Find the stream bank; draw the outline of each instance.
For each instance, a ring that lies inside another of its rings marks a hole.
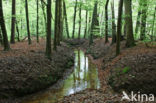
[[[50,86],[55,83],[62,78],[63,74],[74,65],[74,53],[71,49],[64,45],[58,47],[57,52],[53,51],[52,52],[52,59],[50,60],[46,58],[44,52],[45,48],[45,41],[41,41],[40,44],[38,44],[34,42],[32,45],[28,46],[27,43],[23,42],[12,45],[12,50],[8,52],[1,51],[0,54],[0,103],[18,103],[18,98],[44,89]]]

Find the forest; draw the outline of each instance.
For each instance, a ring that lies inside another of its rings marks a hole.
[[[156,48],[156,0],[0,0],[0,103],[155,103],[156,99]]]

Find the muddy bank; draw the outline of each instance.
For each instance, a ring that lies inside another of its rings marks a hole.
[[[44,54],[44,50],[42,46],[45,43],[40,43],[42,44],[35,44],[31,47],[28,49],[24,49],[23,48],[18,50],[14,48],[18,48],[21,44],[17,44],[13,49],[14,52],[10,52],[11,54],[8,52],[1,52],[0,57],[0,97],[1,99],[6,98],[14,98],[35,92],[45,88],[53,84],[63,76],[64,71],[71,68],[73,66],[74,62],[74,55],[73,50],[70,49],[65,46],[62,46],[58,47],[58,51],[56,52],[52,51],[52,60],[47,59]],[[21,53],[17,56],[16,53]],[[36,47],[36,45],[41,45],[38,47]],[[39,48],[40,49],[33,49],[35,48]]]

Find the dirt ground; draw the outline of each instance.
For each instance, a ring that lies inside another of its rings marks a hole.
[[[7,98],[11,99],[31,93],[38,91],[51,85],[57,81],[61,78],[62,78],[64,71],[65,71],[73,66],[74,62],[74,55],[73,50],[67,47],[66,45],[62,44],[62,45],[58,47],[57,52],[53,51],[52,52],[52,59],[50,60],[45,57],[45,41],[41,40],[39,44],[34,41],[31,46],[26,43],[28,42],[22,42],[14,44],[11,45],[11,51],[3,51],[3,47],[0,47],[0,99],[0,103],[4,103],[4,101],[2,101],[2,98]],[[14,103],[16,102],[11,102]]]
[[[155,72],[156,62],[156,45],[146,44],[142,42],[136,42],[136,46],[132,48],[125,48],[125,41],[121,41],[121,51],[120,55],[116,57],[115,53],[115,49],[116,45],[114,43],[112,46],[110,42],[106,44],[104,43],[104,39],[96,39],[92,45],[90,47],[88,41],[83,44],[79,47],[81,48],[85,51],[92,60],[92,62],[96,64],[98,67],[100,81],[101,85],[100,89],[96,90],[92,90],[88,89],[69,96],[64,97],[64,99],[58,102],[61,103],[131,103],[128,101],[121,101],[122,95],[122,90],[129,91],[133,90],[136,91],[141,88],[139,86],[148,93],[149,92],[151,93],[151,90],[154,89],[153,94],[155,90],[156,85],[154,81],[156,79],[155,76],[156,70]],[[124,67],[128,67],[131,69],[129,70],[125,70],[124,74],[121,74],[121,71],[124,71]],[[135,74],[136,79],[132,79]],[[133,89],[136,85],[138,89]],[[121,75],[113,76],[119,73]],[[115,68],[119,68],[118,72]],[[128,78],[129,79],[124,79],[124,78]],[[132,75],[131,77],[128,75]],[[113,84],[115,85],[111,85],[111,83]],[[123,87],[123,83],[125,84]],[[129,84],[126,83],[128,82]],[[145,86],[140,86],[143,85]],[[119,92],[114,92],[117,91]]]

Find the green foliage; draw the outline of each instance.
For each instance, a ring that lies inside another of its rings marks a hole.
[[[124,74],[129,72],[130,71],[130,67],[125,67],[124,69],[123,67],[122,73],[124,73]]]

